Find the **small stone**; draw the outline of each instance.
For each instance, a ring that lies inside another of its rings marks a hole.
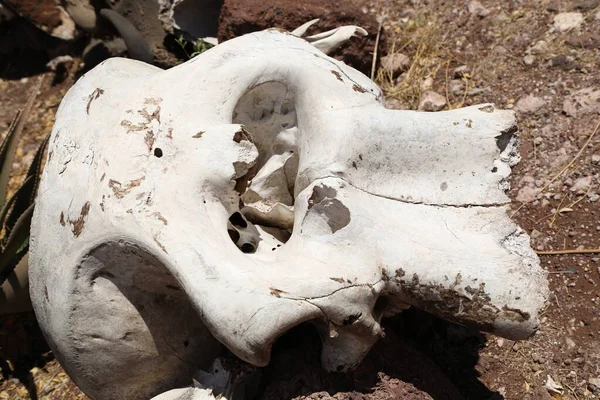
[[[468,10],[470,13],[475,15],[481,18],[483,18],[489,15],[490,14],[490,10],[484,7],[480,2],[476,0],[472,0],[468,5]]]
[[[408,107],[399,100],[394,98],[387,98],[385,101],[385,106],[387,109],[404,110],[408,109]]]
[[[450,81],[449,86],[450,93],[456,96],[464,93],[465,86],[463,82],[459,79],[454,79]]]
[[[595,15],[594,19],[598,21],[600,21],[600,9]]]
[[[591,49],[600,48],[600,34],[594,33],[585,33],[581,35],[573,35],[568,38],[565,43],[573,47],[580,48]]]
[[[421,90],[424,91],[430,90],[432,87],[434,82],[432,77],[427,77],[421,84]]]
[[[573,69],[575,66],[575,61],[574,57],[563,54],[561,54],[552,58],[550,62],[551,66],[560,68],[566,71]]]
[[[575,4],[574,8],[576,9],[585,10],[592,10],[599,6],[600,5],[600,1],[598,0],[584,0]]]
[[[530,66],[534,64],[535,63],[535,59],[534,55],[530,54],[529,54],[523,57],[523,63],[528,66]]]
[[[588,87],[571,94],[563,100],[563,112],[569,116],[577,117],[583,114],[600,113],[600,90],[596,90],[592,87]]]
[[[492,90],[490,87],[486,87],[484,88],[475,88],[468,91],[467,94],[469,96],[474,96],[482,94],[488,94],[492,92]]]
[[[544,53],[548,51],[548,44],[545,40],[540,40],[535,43],[533,47],[531,47],[528,51],[528,53],[533,54],[539,54]]]
[[[575,342],[570,338],[567,337],[565,340],[567,347],[569,350],[575,348],[576,346]]]
[[[591,159],[592,163],[596,164],[600,164],[600,153],[598,154],[593,154],[591,157]]]
[[[582,23],[584,18],[582,13],[577,12],[568,12],[564,13],[560,13],[554,17],[554,25],[553,25],[556,30],[560,32],[564,32],[572,29],[578,26]]]
[[[453,70],[453,77],[454,79],[458,79],[462,78],[467,74],[469,70],[467,66],[465,65],[463,65],[458,67]]]
[[[591,390],[600,390],[600,377],[596,377],[598,378],[589,378],[588,381],[589,386],[591,386],[590,389]]]
[[[381,65],[385,72],[394,76],[400,75],[403,72],[407,71],[410,66],[410,57],[407,56],[401,53],[396,53],[394,54],[388,55],[381,58]]]
[[[575,180],[570,189],[573,192],[581,193],[585,193],[591,185],[593,181],[593,176],[587,176],[585,177],[581,177],[576,180]]]
[[[429,111],[433,112],[442,110],[446,105],[446,101],[445,97],[433,91],[429,91],[424,93],[419,104],[418,110],[423,111]]]
[[[504,339],[500,338],[498,340],[497,338],[497,343],[498,347],[503,347],[504,343]]]
[[[522,113],[534,113],[544,106],[547,103],[543,99],[536,97],[532,95],[529,95],[520,99],[519,99],[515,106],[515,110],[516,110]]]
[[[529,203],[535,200],[536,197],[539,191],[535,188],[529,185],[525,186],[519,190],[516,196],[516,200],[523,203]]]

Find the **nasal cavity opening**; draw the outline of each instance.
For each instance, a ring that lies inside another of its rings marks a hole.
[[[240,98],[232,114],[233,123],[243,125],[243,135],[236,136],[238,143],[245,138],[253,142],[259,153],[256,164],[251,174],[244,176],[243,182],[236,182],[236,189],[240,196],[239,210],[231,215],[228,224],[228,230],[232,240],[242,252],[252,254],[260,250],[275,252],[286,243],[292,233],[294,222],[294,191],[298,168],[297,129],[297,117],[293,93],[285,83],[270,81],[252,87]]]

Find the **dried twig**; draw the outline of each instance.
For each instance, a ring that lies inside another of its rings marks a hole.
[[[595,248],[597,249],[571,249],[559,250],[541,251],[535,250],[536,254],[541,255],[554,255],[575,254],[600,253],[600,248]]]
[[[375,75],[376,66],[380,36],[382,28],[383,21],[388,17],[385,16],[381,16],[383,17],[378,18],[379,22],[378,28],[375,45],[372,62],[371,73],[371,77],[370,75],[371,80],[373,80]]]

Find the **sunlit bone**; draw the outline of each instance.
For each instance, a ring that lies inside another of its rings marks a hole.
[[[412,305],[444,318],[512,339],[525,339],[534,333],[548,296],[548,282],[526,234],[509,219],[507,189],[511,167],[518,161],[515,113],[497,110],[490,104],[437,113],[385,110],[381,90],[365,76],[292,35],[271,29],[228,41],[179,66],[166,71],[129,59],[109,59],[81,78],[65,97],[57,114],[32,226],[30,261],[31,296],[40,325],[55,354],[77,384],[92,398],[146,398],[189,384],[196,370],[210,367],[223,344],[242,360],[261,367],[269,362],[271,347],[278,337],[302,322],[311,321],[322,334],[322,364],[331,371],[354,368],[383,333],[381,318]],[[245,250],[231,239],[237,213],[245,214],[244,221],[255,228],[256,248]],[[293,212],[293,227],[289,230],[289,213],[273,214],[265,207],[280,206]]]

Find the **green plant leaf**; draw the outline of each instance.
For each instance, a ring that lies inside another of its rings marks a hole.
[[[34,207],[33,203],[19,218],[7,239],[0,255],[0,286],[12,272],[22,257],[24,256],[28,249],[28,244],[30,228]]]
[[[41,176],[41,173],[43,168],[42,161],[49,140],[49,136],[48,134],[37,149],[36,153],[27,173],[25,180],[13,197],[17,196],[13,201],[14,204],[6,220],[4,218],[0,218],[0,223],[4,223],[5,230],[7,229],[6,233],[10,232],[19,217],[28,207],[34,203],[37,190]]]
[[[4,230],[4,232],[7,232],[6,219],[9,211],[15,202],[15,200],[19,198],[21,192],[30,190],[34,183],[34,177],[27,177],[23,183],[17,190],[8,200],[4,205],[0,211],[0,230]]]
[[[0,207],[4,206],[8,189],[8,184],[15,153],[17,148],[17,144],[28,116],[32,108],[43,78],[40,78],[34,87],[33,91],[27,101],[23,110],[19,112],[13,121],[0,148]]]

